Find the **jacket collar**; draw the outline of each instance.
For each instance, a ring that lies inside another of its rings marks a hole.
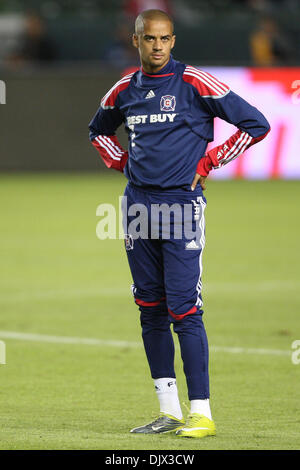
[[[159,77],[164,77],[174,75],[175,71],[175,62],[172,56],[170,56],[170,59],[168,63],[159,71],[153,74],[147,73],[143,70],[142,65],[140,69],[142,73],[142,74],[148,77],[154,78]]]

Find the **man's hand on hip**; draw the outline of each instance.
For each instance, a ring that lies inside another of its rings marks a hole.
[[[206,189],[205,183],[206,179],[206,176],[202,176],[197,173],[196,173],[193,181],[191,187],[192,191],[193,191],[198,183],[199,183],[203,191],[204,190]]]

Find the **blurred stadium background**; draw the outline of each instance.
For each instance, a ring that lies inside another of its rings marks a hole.
[[[138,57],[130,42],[135,17],[141,10],[157,6],[168,11],[174,16],[177,41],[174,51],[175,58],[212,72],[255,105],[259,104],[272,124],[272,137],[249,151],[245,169],[242,159],[212,176],[221,178],[230,176],[271,177],[281,175],[291,178],[300,176],[300,170],[296,153],[299,142],[297,132],[299,107],[295,106],[299,102],[300,56],[300,2],[296,0],[184,0],[81,0],[53,0],[41,1],[1,0],[0,5],[0,79],[6,83],[6,106],[1,106],[0,169],[7,170],[103,170],[103,165],[97,159],[87,140],[87,124],[107,89],[127,70],[138,66]],[[222,124],[216,123],[215,141],[219,142],[230,131]],[[121,132],[120,139],[126,146],[126,138]]]
[[[204,267],[204,297],[207,313],[205,320],[211,347],[213,411],[219,431],[218,439],[200,444],[202,449],[299,449],[299,367],[291,362],[291,342],[300,338],[299,310],[300,306],[299,243],[300,157],[300,0],[0,0],[0,194],[1,214],[0,248],[1,264],[0,309],[0,340],[7,342],[7,365],[0,366],[1,384],[1,449],[79,449],[195,449],[195,443],[168,438],[134,439],[127,430],[142,423],[157,406],[140,340],[138,313],[130,294],[131,279],[121,240],[97,240],[96,235],[96,206],[102,202],[117,204],[126,184],[122,175],[107,170],[88,140],[88,124],[105,92],[127,71],[138,66],[138,57],[130,42],[134,19],[140,10],[159,7],[174,15],[177,41],[173,56],[177,59],[212,72],[251,103],[259,107],[271,123],[272,131],[265,140],[249,150],[246,155],[212,174],[208,185],[207,238]],[[224,141],[232,132],[227,124],[216,119],[215,144]],[[186,397],[180,359],[177,364],[180,394]],[[126,135],[120,130],[119,140],[126,146]]]

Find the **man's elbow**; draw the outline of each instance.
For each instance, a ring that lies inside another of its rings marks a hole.
[[[254,137],[251,145],[261,141],[262,140],[268,135],[271,130],[271,127],[268,121],[264,118],[264,121],[260,123],[260,130],[259,134],[255,137]]]
[[[90,142],[93,142],[97,136],[98,135],[89,125],[89,138]]]
[[[262,129],[261,135],[263,139],[269,132],[270,132],[271,128],[270,124],[265,117],[264,117],[262,121],[261,127]]]

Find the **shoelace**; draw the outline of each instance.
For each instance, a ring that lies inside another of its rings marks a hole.
[[[196,414],[192,414],[188,415],[185,427],[196,427],[196,425],[199,425],[199,421],[202,417],[202,415]],[[201,416],[201,418],[198,417]]]

